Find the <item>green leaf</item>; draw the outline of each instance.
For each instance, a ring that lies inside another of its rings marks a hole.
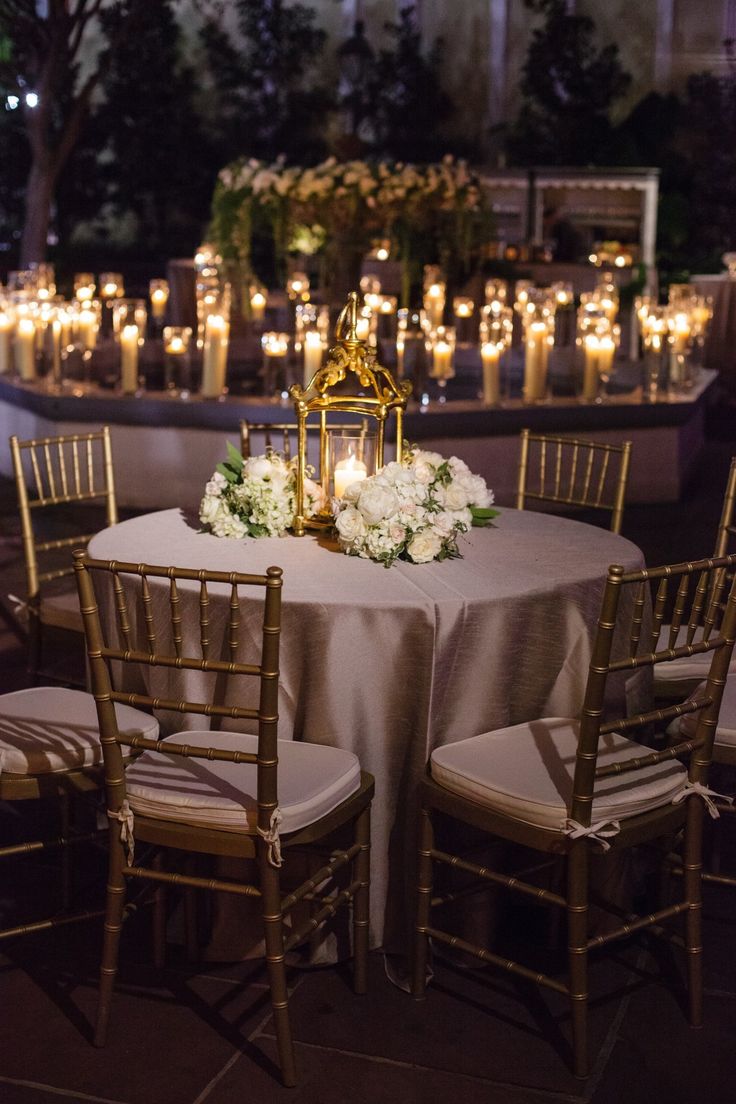
[[[499,515],[500,511],[492,508],[471,507],[472,521],[473,526],[480,527],[488,525],[493,519]]]
[[[227,463],[223,462],[216,465],[216,471],[220,474],[224,476],[229,483],[234,483],[238,482],[240,473],[238,471],[234,471]]]
[[[230,441],[227,441],[227,464],[239,474],[242,470],[244,461],[242,456],[238,449],[235,448]]]

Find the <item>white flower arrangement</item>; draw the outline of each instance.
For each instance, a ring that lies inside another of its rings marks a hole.
[[[282,536],[292,524],[295,510],[296,486],[296,460],[287,460],[275,451],[246,459],[228,442],[228,458],[218,467],[206,485],[199,512],[200,521],[216,536],[233,538]],[[323,507],[325,501],[322,489],[309,478],[305,478],[305,510],[308,516],[315,514]]]
[[[411,448],[400,461],[386,464],[378,474],[347,487],[342,498],[333,500],[338,541],[344,552],[380,562],[389,568],[396,559],[419,563],[460,557],[457,538],[474,524],[486,526],[499,512],[491,508],[494,497],[482,477],[473,474],[465,463],[456,457],[446,459],[437,453]]]

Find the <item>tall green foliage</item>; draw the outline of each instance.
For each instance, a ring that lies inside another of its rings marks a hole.
[[[195,72],[181,61],[180,32],[172,0],[124,0],[120,6],[100,13],[107,44],[104,57],[102,87],[105,99],[93,117],[93,141],[105,152],[97,167],[107,186],[107,197],[119,212],[133,211],[138,220],[140,237],[152,254],[165,255],[195,246],[207,213],[207,204],[216,172],[203,133],[194,105]],[[123,24],[128,33],[119,36]]]
[[[393,41],[392,46],[379,51],[375,64],[373,127],[378,154],[402,160],[425,162],[439,159],[449,148],[441,133],[441,125],[453,112],[453,103],[442,89],[439,60],[442,43],[437,40],[426,55],[422,50],[421,37],[416,25],[415,5],[409,4],[400,10],[397,24],[387,24],[385,28]]]
[[[523,100],[520,112],[507,140],[507,149],[512,162],[520,165],[535,164],[582,165],[601,163],[608,148],[612,129],[609,114],[612,105],[627,89],[631,77],[623,70],[615,43],[598,48],[595,39],[595,24],[589,17],[569,13],[565,0],[525,0],[526,6],[543,17],[543,23],[533,31],[521,83]]]
[[[285,0],[234,0],[239,34],[243,46],[236,45],[222,25],[222,14],[210,14],[202,29],[202,39],[209,66],[214,98],[213,127],[218,136],[222,161],[241,154],[268,159],[284,154],[292,161],[312,161],[324,153],[324,133],[325,115],[332,105],[332,96],[315,75],[327,35],[315,25],[316,12],[303,3],[286,4]]]

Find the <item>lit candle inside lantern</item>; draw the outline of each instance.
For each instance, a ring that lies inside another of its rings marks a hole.
[[[10,345],[13,326],[13,322],[9,315],[5,312],[1,310],[0,315],[0,374],[4,374],[8,372],[10,364]]]
[[[474,301],[468,297],[455,297],[453,303],[454,313],[458,319],[467,319],[472,317],[474,309]]]
[[[263,320],[267,303],[266,297],[262,292],[257,290],[251,295],[250,302],[252,319],[257,322]]]
[[[353,484],[367,479],[367,469],[365,464],[351,455],[346,459],[337,463],[334,472],[334,493],[336,498],[342,498],[347,487]]]
[[[15,365],[22,381],[32,381],[36,376],[36,326],[33,318],[27,317],[19,320],[17,325],[15,337]]]
[[[136,324],[128,324],[123,327],[120,336],[121,364],[121,387],[124,394],[135,394],[138,387],[138,366],[140,330]]]
[[[500,369],[499,371],[501,347],[493,342],[484,342],[481,346],[481,353],[483,377],[483,402],[488,405],[496,405],[500,399]]]
[[[225,386],[227,353],[229,340],[229,324],[222,315],[208,315],[205,324],[201,393],[204,397],[217,398],[222,394]]]
[[[547,389],[548,345],[548,328],[545,322],[529,322],[526,327],[526,341],[523,390],[524,400],[528,402],[545,400]]]
[[[155,319],[160,319],[164,317],[169,296],[169,287],[167,282],[163,280],[152,280],[150,286],[150,295],[152,314]]]
[[[304,387],[306,388],[314,375],[320,368],[322,364],[323,350],[323,344],[321,335],[315,331],[307,331],[305,335],[303,348],[304,356]]]

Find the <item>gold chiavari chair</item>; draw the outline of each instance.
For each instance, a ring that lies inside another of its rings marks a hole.
[[[429,760],[429,776],[422,782],[417,913],[412,969],[412,993],[418,999],[424,998],[429,941],[448,945],[568,997],[571,1010],[575,1075],[587,1076],[588,952],[646,928],[662,935],[662,924],[681,916],[685,922],[691,1024],[698,1026],[702,1017],[701,860],[704,807],[712,799],[707,785],[714,733],[736,630],[736,585],[732,582],[736,556],[627,573],[616,564],[609,569],[580,718],[545,718],[480,735],[436,749]],[[433,892],[434,865],[463,872],[471,879],[461,895],[501,887],[564,911],[568,920],[568,970],[565,979],[540,973],[487,948],[460,938],[441,927],[435,910],[458,899],[458,892]],[[624,924],[593,937],[588,931],[590,861],[603,850],[614,852],[675,834],[683,827],[683,899],[644,916],[626,916]],[[558,893],[498,872],[435,846],[433,825],[435,811],[490,834],[566,860],[566,889]],[[695,651],[712,656],[704,694],[698,700],[619,719],[606,719],[604,711],[611,678],[669,662]],[[656,651],[669,587],[688,591],[691,623],[712,625],[700,643]],[[636,741],[635,735],[687,714],[697,715],[692,737],[657,752]],[[650,583],[658,584],[650,633],[644,629]]]
[[[94,698],[85,692],[58,686],[41,686],[0,695],[0,801],[9,803],[37,801],[53,803],[56,808],[59,826],[57,835],[6,842],[0,848],[0,860],[44,859],[46,855],[60,855],[61,909],[44,918],[20,922],[18,917],[3,916],[0,940],[6,939],[104,915],[101,909],[71,911],[72,853],[77,846],[99,838],[96,822],[96,799],[102,780],[102,755]],[[159,730],[157,721],[149,715],[125,705],[116,705],[117,724],[127,737],[141,736],[155,740]],[[75,804],[81,806],[86,802],[90,805],[86,818],[74,817]],[[18,898],[10,883],[6,881],[5,898]]]
[[[368,948],[369,820],[374,783],[351,752],[332,747],[277,738],[282,571],[274,566],[259,576],[92,560],[79,551],[74,556],[105,767],[107,807],[110,820],[108,895],[95,1043],[105,1043],[115,974],[126,883],[140,879],[223,892],[260,901],[279,1059],[284,1084],[295,1085],[296,1074],[288,1011],[285,954],[313,936],[340,908],[353,904],[354,990],[365,992]],[[201,877],[164,870],[157,857],[147,866],[140,845],[191,853],[256,859],[257,876],[250,882]],[[115,721],[114,702],[212,718],[211,729],[187,730],[162,739],[128,738]],[[186,702],[169,681],[170,698],[112,691],[109,665],[136,665],[177,679],[198,671],[199,701]],[[298,887],[283,895],[279,875],[292,847],[329,846],[328,858]],[[209,609],[211,587],[225,587],[229,593],[229,612],[221,641],[214,641]],[[224,718],[257,726],[257,734],[214,730]],[[112,612],[115,629],[103,630],[97,596]],[[128,746],[144,753],[123,770],[122,750]],[[311,915],[302,923],[292,913],[298,903],[308,902]],[[245,662],[240,653],[248,643],[257,650],[256,662]],[[350,829],[349,839],[328,840],[338,829]]]
[[[698,653],[684,657],[654,671],[655,696],[665,700],[682,699],[695,690],[707,675],[708,656]],[[716,537],[713,555],[718,558],[727,554],[736,530],[733,522],[736,499],[736,456],[731,461]],[[694,637],[683,618],[683,610],[675,598],[671,624],[663,624],[658,647],[663,648],[688,642]],[[731,663],[731,671],[736,674],[736,662]]]
[[[627,441],[618,446],[554,435],[532,434],[527,428],[520,433],[521,450],[518,477],[516,507],[524,510],[529,502],[546,502],[569,508],[608,511],[611,515],[609,529],[620,534],[631,455],[631,442]]]
[[[244,420],[240,420],[240,434],[241,454],[245,460],[252,455],[252,433],[263,437],[265,451],[275,450],[281,452],[287,460],[292,458],[292,443],[295,439],[298,427],[296,422],[284,423],[263,423]],[[367,422],[364,418],[360,423],[354,422],[350,423],[344,422],[329,423],[329,429],[366,433],[368,428]]]
[[[71,550],[87,543],[93,534],[85,531],[90,519],[80,508],[103,506],[105,525],[115,525],[118,520],[109,427],[103,426],[100,431],[28,440],[10,437],[10,445],[19,507],[26,576],[26,599],[21,608],[27,611],[29,675],[34,682],[39,678],[44,627],[54,627],[81,633],[83,628],[73,576]]]

